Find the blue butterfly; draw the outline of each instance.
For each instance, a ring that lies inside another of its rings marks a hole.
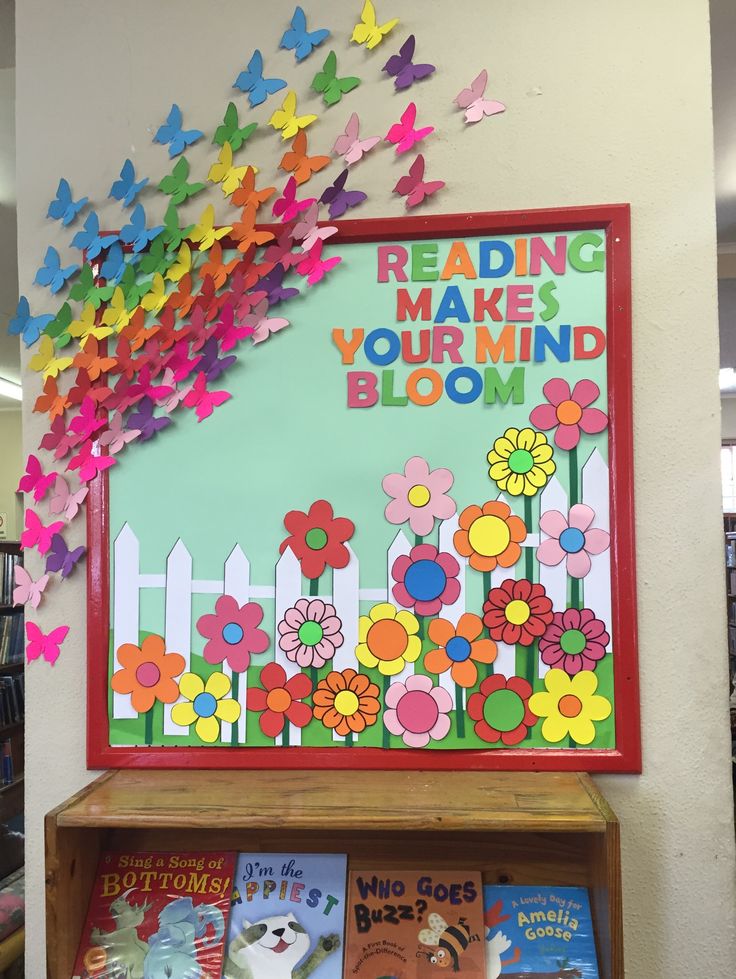
[[[119,236],[121,241],[132,246],[134,252],[140,252],[164,230],[164,225],[146,229],[146,217],[143,205],[137,204],[131,215],[130,223],[120,230]]]
[[[26,346],[30,347],[39,340],[40,335],[55,318],[51,313],[38,316],[31,316],[28,299],[24,296],[20,296],[15,315],[9,322],[8,331],[9,335],[21,335]]]
[[[99,218],[93,210],[87,217],[84,227],[84,231],[77,232],[71,243],[73,247],[86,251],[86,260],[92,260],[99,256],[102,250],[111,246],[119,237],[115,234],[100,236],[99,231]]]
[[[310,32],[306,31],[306,17],[302,7],[296,6],[291,22],[291,27],[284,32],[280,43],[280,47],[295,51],[296,61],[301,61],[310,55],[315,47],[322,43],[332,33],[327,29],[322,29]]]
[[[249,92],[248,99],[251,108],[262,104],[268,96],[286,87],[287,82],[279,78],[273,78],[267,79],[263,77],[263,59],[260,51],[256,49],[248,64],[246,70],[240,72],[233,86],[243,92]]]
[[[106,284],[117,283],[125,272],[126,264],[132,264],[133,259],[132,255],[127,263],[120,242],[115,242],[109,250],[105,260],[102,264],[100,272],[101,277],[105,280]]]
[[[169,157],[172,158],[181,154],[189,146],[197,142],[204,135],[202,131],[196,130],[181,130],[182,114],[178,104],[173,104],[165,124],[160,126],[155,135],[153,141],[164,145],[169,143]]]
[[[55,199],[50,202],[46,216],[54,220],[60,220],[65,228],[76,219],[78,214],[88,201],[87,197],[80,198],[77,202],[73,200],[70,185],[66,179],[60,178]]]
[[[50,246],[47,250],[44,261],[44,265],[38,269],[34,281],[41,286],[48,287],[53,295],[59,292],[65,285],[68,280],[80,271],[80,265],[72,265],[62,268],[59,254],[56,248]]]
[[[149,177],[137,182],[136,182],[134,165],[130,159],[126,159],[120,172],[120,179],[113,182],[109,195],[109,197],[120,201],[123,207],[130,207],[134,202],[137,195],[146,185],[149,181]]]

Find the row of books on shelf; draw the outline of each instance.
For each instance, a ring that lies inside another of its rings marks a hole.
[[[24,618],[22,614],[16,613],[0,616],[0,670],[5,666],[21,662],[23,660]]]
[[[199,852],[102,852],[75,963],[74,979],[127,979],[133,975],[153,979],[391,979],[429,979],[441,969],[468,979],[522,979],[599,979],[588,894],[586,888],[538,886],[483,885],[480,873],[443,867],[421,871],[348,868],[346,855],[324,854]]]
[[[3,552],[0,555],[0,605],[8,606],[13,604],[12,594],[15,586],[15,566],[21,562],[21,555],[17,553]]]
[[[2,675],[0,669],[0,727],[18,722],[23,720],[25,711],[24,692],[24,674]]]

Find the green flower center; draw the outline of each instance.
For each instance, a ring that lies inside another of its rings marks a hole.
[[[320,528],[312,528],[305,534],[305,542],[310,549],[315,550],[320,550],[324,548],[328,540],[328,536],[324,529]]]
[[[510,454],[508,461],[508,465],[512,472],[523,475],[529,472],[534,466],[534,460],[531,452],[525,449],[518,448]]]
[[[318,623],[314,621],[305,621],[300,626],[297,633],[300,641],[303,645],[311,647],[316,645],[323,640],[324,632],[323,627]]]
[[[581,630],[575,629],[568,629],[561,634],[560,641],[560,646],[564,653],[572,655],[578,655],[582,653],[586,647],[587,641],[585,634]]]
[[[487,697],[483,709],[483,715],[489,726],[500,732],[506,732],[514,730],[523,721],[525,710],[523,701],[519,695],[511,690],[502,689],[493,692]]]

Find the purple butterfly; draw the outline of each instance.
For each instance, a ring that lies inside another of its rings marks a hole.
[[[220,358],[218,343],[215,337],[211,337],[204,344],[201,351],[201,360],[198,366],[199,371],[205,374],[207,382],[211,382],[215,380],[233,363],[238,359],[235,355],[231,355]]]
[[[62,578],[66,578],[74,569],[76,565],[86,552],[85,546],[79,546],[70,552],[63,537],[58,533],[54,533],[51,539],[51,549],[46,559],[45,572],[60,572]]]
[[[407,89],[416,81],[429,76],[435,71],[435,66],[428,64],[414,64],[412,60],[415,48],[415,37],[412,33],[401,47],[398,54],[390,57],[382,70],[394,78],[394,85],[397,90]]]
[[[158,432],[171,424],[171,418],[163,416],[158,418],[153,414],[154,404],[151,398],[146,396],[139,402],[137,411],[129,415],[126,422],[127,431],[137,430],[141,432],[140,437],[141,441],[146,441],[155,436]]]
[[[286,271],[282,265],[278,264],[267,275],[262,278],[258,284],[260,289],[266,290],[267,298],[269,307],[275,306],[280,302],[294,297],[299,294],[299,290],[295,288],[283,288],[282,284]]]
[[[335,180],[331,186],[327,187],[320,198],[320,202],[329,206],[329,216],[331,220],[344,214],[348,209],[356,206],[367,199],[367,194],[361,191],[348,191],[344,189],[349,170],[345,168]]]

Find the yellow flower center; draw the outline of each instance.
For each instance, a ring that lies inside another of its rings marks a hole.
[[[427,505],[430,500],[431,496],[429,489],[424,484],[416,484],[410,488],[407,497],[410,504],[415,507],[422,507]]]
[[[347,690],[339,692],[336,696],[334,702],[334,706],[337,711],[344,716],[351,716],[355,714],[359,707],[359,698],[354,692]]]
[[[522,600],[513,600],[506,605],[505,612],[505,616],[508,621],[515,625],[521,625],[527,622],[531,615],[531,611],[527,602]]]
[[[571,400],[567,400],[560,403],[556,409],[556,414],[559,422],[563,424],[570,425],[577,424],[581,418],[583,413],[582,409],[577,402]]]
[[[575,718],[582,712],[582,703],[578,697],[571,694],[569,694],[562,697],[559,702],[558,707],[559,713],[566,718]]]
[[[473,521],[468,532],[468,537],[470,545],[477,554],[488,557],[501,555],[509,545],[511,537],[510,531],[505,521],[500,517],[492,515],[484,515]]]

